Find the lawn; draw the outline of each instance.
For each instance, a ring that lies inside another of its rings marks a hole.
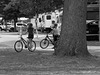
[[[90,57],[74,57],[76,56],[70,57],[58,57],[53,55],[53,51],[40,51],[36,50],[35,52],[30,52],[26,50],[25,50],[20,53],[15,52],[14,49],[10,48],[0,49],[1,50],[0,53],[0,74],[9,75],[74,75],[72,74],[76,75],[79,74],[79,75],[81,74],[86,75],[90,75],[94,74],[93,75],[97,74],[99,75],[100,71],[100,58],[96,56]]]
[[[53,55],[53,51],[43,50],[45,51],[41,50],[37,50],[34,52],[29,52],[28,50],[24,50],[20,53],[14,52],[16,51],[12,48],[15,41],[10,41],[6,42],[0,43],[0,47],[3,47],[1,48],[0,49],[0,75],[100,75],[100,53],[99,49],[95,50],[89,50],[89,51],[92,55],[96,55],[92,57],[75,57],[77,56],[69,57],[58,57]],[[96,43],[92,42],[88,42],[88,46],[99,46],[99,43],[95,42]]]

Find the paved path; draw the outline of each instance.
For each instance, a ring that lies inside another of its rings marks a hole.
[[[15,40],[21,39],[19,37],[21,36],[18,35],[0,35],[0,42],[5,42]],[[44,38],[46,36],[44,35],[38,35],[38,37],[35,33],[34,40],[38,41],[36,40],[40,40]],[[26,40],[27,36],[28,35],[23,35],[23,39],[24,37]]]
[[[14,46],[13,46],[16,40],[20,39],[19,36],[20,35],[15,34],[7,33],[9,34],[5,33],[3,35],[3,32],[0,36],[0,49],[5,49],[14,48]],[[36,46],[37,44],[36,50],[41,50],[52,51],[55,50],[51,48],[54,46],[49,46],[48,48],[44,49],[40,48],[39,42],[47,35],[41,34],[40,33],[37,37],[36,33],[33,40],[36,42]],[[23,35],[23,38],[27,39],[27,35]]]
[[[0,48],[13,48],[13,45],[15,41],[19,39],[19,35],[16,33],[11,34],[13,33],[3,33],[1,34],[0,35]],[[99,42],[92,42],[88,42],[88,46],[87,46],[90,53],[95,54],[93,53],[98,54],[99,57],[100,55],[100,44],[99,46],[100,43]],[[37,35],[35,33],[35,38],[34,39],[35,41],[39,41],[43,39],[46,35],[43,34],[39,34],[37,39]],[[41,49],[39,45],[39,42],[36,49],[39,50],[49,50],[47,51],[52,50],[53,51],[52,47],[54,47],[52,45],[50,46],[46,49]],[[26,40],[27,35],[23,35],[23,39],[24,37]],[[91,45],[89,45],[89,43],[94,43]],[[95,44],[95,43],[96,43],[96,47]],[[93,44],[94,44],[94,45],[93,46]]]

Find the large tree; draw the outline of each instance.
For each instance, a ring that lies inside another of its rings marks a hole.
[[[89,55],[89,53],[87,49],[86,34],[86,16],[87,4],[87,0],[64,0],[64,6],[63,21],[61,29],[61,34],[58,46],[55,50],[55,53],[53,54],[60,55],[64,56],[66,55],[70,55],[68,56],[75,55]],[[37,14],[44,12],[48,12],[52,10],[54,10],[58,8],[60,7],[58,6],[62,6],[63,2],[63,0],[28,0],[31,1],[33,5],[32,4],[33,8],[33,12],[34,10],[36,15]],[[24,2],[23,0],[22,2]]]
[[[87,49],[86,34],[86,16],[87,4],[87,0],[65,0],[64,3],[64,9],[63,16],[63,20],[61,28],[61,33],[60,40],[59,40],[57,49],[55,50],[55,54],[57,55],[66,56],[79,55],[83,55],[81,56],[85,55],[89,55],[89,53]]]
[[[89,55],[89,53],[87,49],[86,34],[86,14],[87,4],[87,0],[64,0],[64,5],[63,20],[61,28],[61,34],[60,39],[58,43],[58,47],[55,50],[54,54],[59,55],[65,56],[66,55],[70,55],[68,56],[75,55]],[[26,14],[32,14],[32,15],[41,13],[46,12],[50,12],[48,11],[54,10],[58,8],[62,5],[63,0],[13,0],[19,2],[20,6],[20,11],[25,13]]]
[[[17,22],[17,19],[18,17],[26,17],[25,13],[22,13],[20,9],[22,8],[20,6],[21,3],[18,1],[17,0],[11,0],[11,2],[10,1],[8,5],[6,5],[6,7],[3,10],[4,11],[4,16],[3,19],[6,21],[6,20],[12,20],[13,19],[14,20],[14,31],[16,31],[16,22]],[[28,5],[25,5],[24,7]],[[29,2],[28,3],[29,3]],[[26,3],[27,4],[27,3]],[[27,11],[26,12],[27,12]]]
[[[19,4],[19,8],[20,12],[21,12],[25,14],[33,16],[37,14],[48,12],[50,12],[56,9],[61,7],[62,4],[63,6],[63,0],[12,0],[12,2],[17,2]]]
[[[16,31],[16,22],[17,16],[18,18],[20,13],[27,15],[27,17],[33,17],[34,15],[38,16],[38,14],[52,11],[60,7],[61,7],[61,6],[63,2],[62,0],[11,0],[11,2],[4,8],[5,14],[5,19],[14,19],[15,23],[14,21],[15,25],[14,23],[15,29]]]
[[[9,0],[0,0],[0,14],[3,14],[3,8],[11,1]]]

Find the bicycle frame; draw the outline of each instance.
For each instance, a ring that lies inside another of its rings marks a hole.
[[[53,41],[52,41],[48,35],[48,33],[45,38],[46,39],[47,39],[54,45]]]
[[[22,36],[21,39],[22,43],[23,42],[25,46],[27,46],[27,42]]]

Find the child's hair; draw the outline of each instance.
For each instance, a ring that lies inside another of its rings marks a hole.
[[[27,27],[32,27],[34,25],[31,23],[26,24],[29,26]]]
[[[57,26],[57,24],[54,24],[54,28],[58,27]]]
[[[55,21],[53,19],[52,24],[55,24]]]

